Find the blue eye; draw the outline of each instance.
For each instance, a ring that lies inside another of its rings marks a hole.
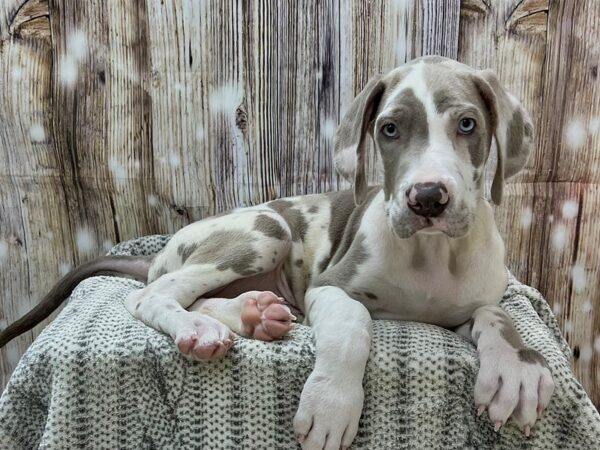
[[[384,135],[390,138],[394,138],[398,137],[399,131],[398,133],[398,128],[393,123],[389,123],[385,125],[384,125],[381,130]]]
[[[475,128],[476,124],[475,120],[471,118],[464,118],[460,120],[458,128],[458,132],[461,134],[471,134]]]

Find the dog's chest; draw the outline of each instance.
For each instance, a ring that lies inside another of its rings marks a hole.
[[[380,253],[381,257],[372,258],[366,262],[350,287],[351,294],[368,307],[374,319],[387,319],[410,320],[431,323],[448,327],[457,326],[467,321],[477,307],[498,303],[506,287],[506,274],[502,260],[502,255],[480,258],[476,256],[467,260],[453,260],[452,255],[442,250],[415,259],[413,255],[398,255],[394,258],[386,254],[386,249],[381,248]]]

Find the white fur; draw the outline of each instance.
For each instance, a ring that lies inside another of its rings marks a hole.
[[[371,343],[371,319],[368,311],[362,304],[352,299],[340,288],[329,286],[308,289],[305,299],[307,319],[314,331],[317,354],[315,367],[304,386],[298,410],[294,418],[294,431],[301,442],[304,450],[337,449],[341,446],[350,446],[356,434],[364,398],[362,381]]]
[[[518,357],[518,350],[512,347],[500,334],[497,318],[494,314],[495,309],[502,311],[499,307],[492,307],[486,306],[476,310],[474,314],[473,333],[478,336],[477,345],[480,361],[480,367],[475,386],[475,401],[480,413],[486,408],[490,419],[497,429],[504,424],[512,416],[520,428],[528,435],[530,430],[534,425],[541,410],[546,409],[555,386],[550,371],[542,365],[523,361]]]

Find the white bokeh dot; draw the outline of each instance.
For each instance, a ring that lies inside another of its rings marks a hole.
[[[565,139],[568,147],[573,150],[577,150],[581,148],[585,143],[587,138],[587,131],[585,126],[582,120],[578,119],[575,119],[567,124],[565,131]]]
[[[562,214],[563,218],[568,219],[572,219],[577,217],[579,206],[577,202],[572,200],[568,200],[563,203],[562,208]]]
[[[46,135],[44,127],[41,124],[37,123],[31,125],[29,132],[31,140],[36,143],[43,142],[46,140]]]
[[[533,215],[532,208],[528,206],[528,207],[523,208],[521,215],[521,224],[522,228],[527,229],[530,227],[533,219]]]
[[[580,293],[585,290],[586,284],[586,275],[585,268],[580,264],[575,264],[571,270],[571,275],[573,288],[576,293]]]
[[[581,348],[580,353],[580,359],[584,362],[588,362],[592,359],[593,353],[592,347],[590,345],[586,345]]]
[[[125,183],[127,176],[127,171],[123,165],[117,160],[112,157],[109,161],[109,167],[113,175],[114,180],[118,185],[122,185]]]
[[[87,37],[83,31],[79,30],[72,33],[69,37],[67,41],[67,51],[70,56],[78,61],[82,61],[85,57],[87,53]]]
[[[95,236],[90,229],[86,228],[79,228],[76,233],[76,244],[79,251],[83,253],[87,253],[91,252],[95,250],[97,246],[97,242]]]
[[[148,196],[147,201],[149,206],[154,207],[158,205],[158,199],[156,195],[151,194],[149,195]]]
[[[68,85],[72,85],[76,83],[78,78],[78,65],[77,60],[73,57],[68,55],[63,57],[59,63],[59,73],[60,79],[64,84]]]
[[[72,267],[71,264],[70,264],[66,262],[61,262],[59,265],[59,272],[61,276],[63,276],[70,272]]]
[[[12,78],[14,81],[18,81],[22,79],[23,75],[23,71],[21,67],[19,66],[14,66],[11,72]]]
[[[174,168],[179,167],[180,163],[180,159],[178,155],[174,152],[171,152],[169,155],[169,165]]]
[[[114,245],[112,241],[108,239],[103,241],[102,246],[103,250],[107,252],[111,250]]]
[[[562,223],[558,223],[553,226],[551,237],[551,243],[552,247],[556,250],[560,250],[564,249],[566,243],[567,233],[566,227]]]
[[[323,137],[327,140],[332,141],[334,138],[336,129],[336,125],[335,121],[331,119],[326,119],[322,124],[321,129],[321,133]]]

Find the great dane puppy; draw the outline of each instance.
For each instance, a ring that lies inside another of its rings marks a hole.
[[[371,346],[371,319],[395,319],[425,322],[456,330],[477,345],[481,365],[475,386],[475,403],[479,415],[486,410],[497,431],[511,416],[527,436],[549,402],[555,385],[543,356],[524,345],[509,316],[498,306],[507,285],[503,243],[483,191],[484,166],[494,140],[497,148],[498,160],[491,193],[493,201],[500,204],[504,180],[522,169],[533,143],[533,128],[529,116],[518,101],[501,87],[495,75],[440,57],[424,57],[371,80],[353,102],[337,130],[335,142],[336,168],[354,182],[354,190],[281,199],[195,222],[179,231],[155,258],[102,257],[67,275],[42,302],[41,309],[58,304],[82,278],[106,270],[147,278],[148,286],[130,294],[124,304],[134,317],[172,337],[179,351],[191,359],[205,361],[222,357],[233,344],[234,334],[267,341],[283,337],[291,328],[296,314],[302,313],[315,334],[316,363],[304,387],[293,426],[303,449],[337,449],[350,446],[357,432],[363,401],[362,381]],[[366,186],[366,146],[370,136],[383,163],[384,186]],[[14,327],[4,332],[0,344],[15,333]]]

